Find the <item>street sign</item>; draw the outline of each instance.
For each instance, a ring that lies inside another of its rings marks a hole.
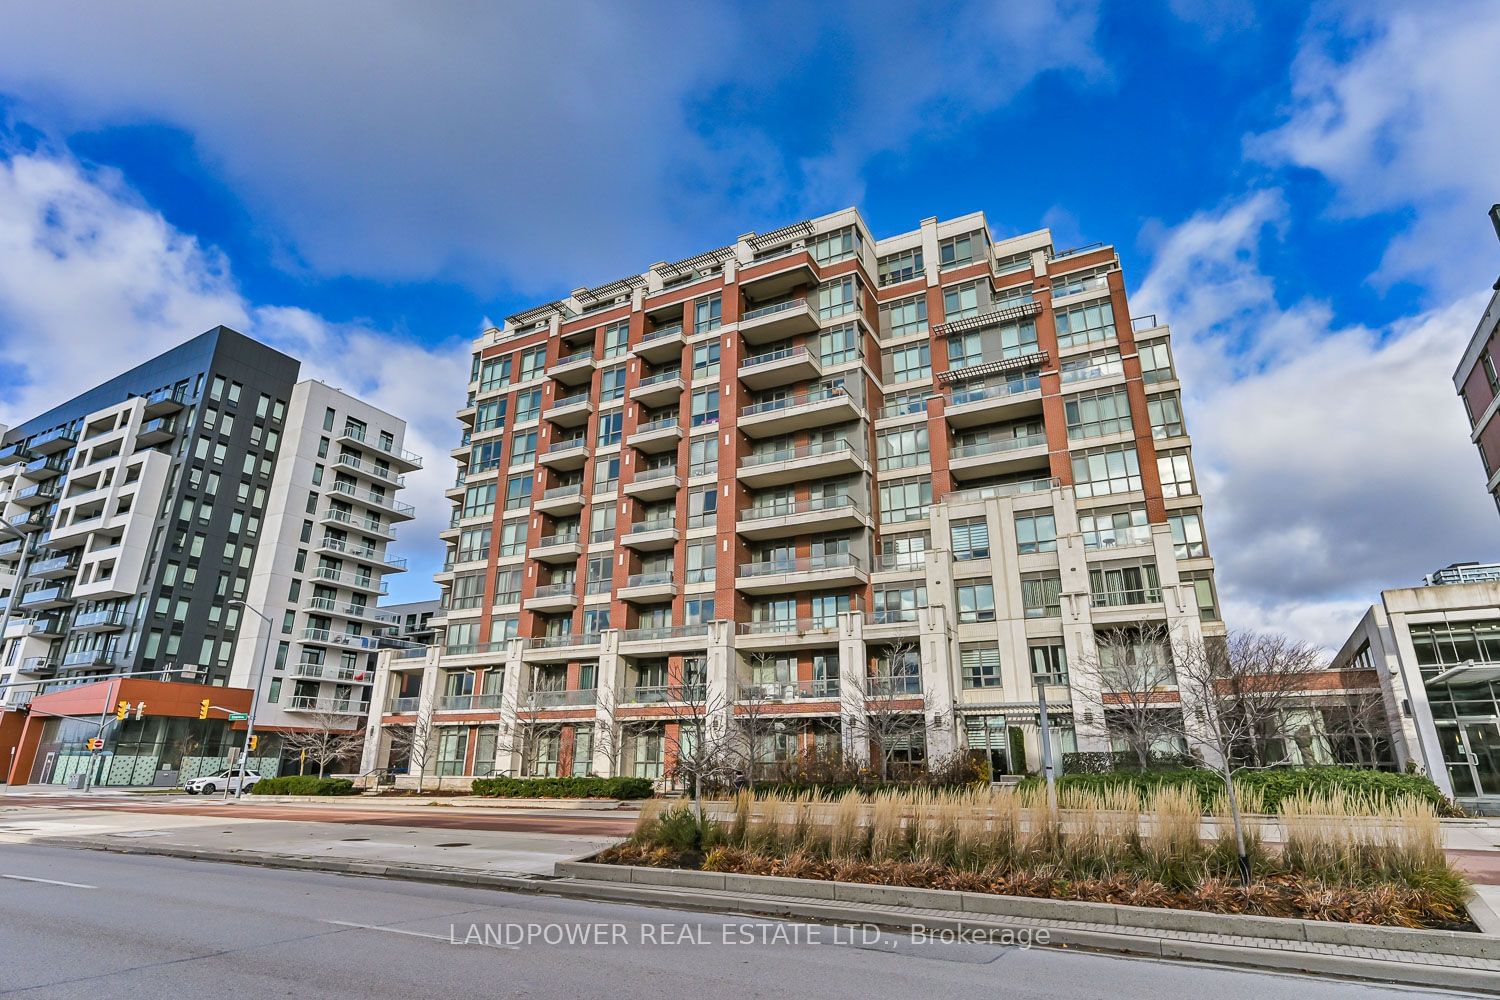
[[[249,717],[247,713],[230,712],[227,717],[229,722],[234,722],[247,721]]]

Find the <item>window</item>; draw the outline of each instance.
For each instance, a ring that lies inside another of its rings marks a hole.
[[[515,520],[504,523],[501,528],[501,537],[498,553],[501,557],[520,555],[525,552],[527,527],[525,520]]]
[[[1142,489],[1137,451],[1132,444],[1091,449],[1075,453],[1071,461],[1076,495],[1080,498],[1102,496]]]
[[[944,321],[949,322],[978,315],[980,311],[979,282],[971,282],[961,285],[948,287],[943,290],[944,312]]]
[[[1194,590],[1200,619],[1206,621],[1218,621],[1219,617],[1213,580],[1211,571],[1196,571],[1182,575],[1182,581],[1191,585]]]
[[[888,378],[893,384],[931,378],[931,365],[930,342],[925,341],[885,351],[883,355],[883,369]]]
[[[900,428],[880,431],[877,435],[878,468],[883,471],[904,469],[930,464],[928,428],[925,424],[916,424]]]
[[[855,280],[851,275],[819,287],[816,293],[818,315],[823,319],[833,319],[854,312],[857,305]]]
[[[1004,324],[999,328],[1000,352],[1002,358],[1006,359],[1029,356],[1039,353],[1035,323],[1029,319],[1017,323]]]
[[[691,399],[691,412],[690,423],[692,427],[704,426],[717,423],[719,419],[719,391],[717,387],[694,390]]]
[[[494,605],[518,604],[521,598],[522,578],[522,571],[518,568],[501,568],[496,574]]]
[[[1043,513],[1027,514],[1016,514],[1015,521],[1018,549],[1019,554],[1027,554],[1057,551],[1057,542],[1055,516],[1051,511]]]
[[[1196,510],[1187,510],[1169,514],[1168,521],[1172,535],[1176,557],[1180,559],[1207,556],[1207,551],[1201,519],[1201,512]]]
[[[819,362],[826,367],[861,359],[857,327],[852,323],[846,323],[823,331],[818,338]]]
[[[450,593],[450,608],[454,610],[465,610],[479,608],[483,601],[486,574],[480,573],[457,575],[453,581]]]
[[[1110,607],[1135,605],[1161,602],[1156,566],[1148,563],[1136,566],[1100,567],[1090,569],[1089,575],[1090,579],[1091,601],[1097,606]]]
[[[895,302],[885,304],[880,307],[880,322],[879,327],[882,337],[889,339],[899,339],[929,332],[926,296],[916,296]]]
[[[1059,366],[1060,380],[1063,384],[1121,375],[1123,371],[1123,364],[1118,350],[1111,348],[1090,354],[1064,360]]]
[[[629,326],[627,320],[610,324],[604,328],[602,357],[608,359],[623,356],[627,348]]]
[[[615,490],[619,482],[620,468],[620,460],[617,456],[605,459],[601,458],[595,459],[593,493],[597,494],[609,492]]]
[[[717,488],[713,486],[690,491],[688,512],[689,516],[688,527],[693,528],[715,526],[717,522],[717,507],[718,493]]]
[[[686,582],[690,584],[699,583],[712,583],[716,576],[714,539],[689,542],[686,547]]]
[[[464,518],[486,515],[493,512],[496,493],[496,485],[491,483],[467,486],[462,513]]]
[[[1122,386],[1110,389],[1082,393],[1067,399],[1064,405],[1069,438],[1074,440],[1129,432],[1132,428],[1129,402],[1126,389]]]
[[[828,628],[838,627],[838,614],[850,612],[852,606],[851,597],[847,594],[816,594],[810,598],[811,623],[813,627]]]
[[[1109,299],[1102,300],[1057,311],[1055,319],[1059,349],[1065,349],[1108,340],[1115,336],[1115,330],[1112,306]]]
[[[951,369],[961,369],[984,364],[982,335],[977,331],[948,336],[947,341],[948,362]]]
[[[529,506],[533,488],[534,480],[531,474],[509,478],[506,483],[505,510],[523,509]]]
[[[821,264],[825,264],[853,257],[861,241],[854,227],[850,226],[818,237],[811,244],[809,248],[812,257]]]
[[[1157,460],[1158,472],[1164,497],[1169,498],[1194,495],[1196,493],[1188,450],[1183,450],[1159,452]]]
[[[598,430],[596,440],[596,447],[602,447],[619,443],[621,439],[623,415],[622,411],[617,410],[609,413],[600,414],[598,418]]]
[[[703,624],[713,620],[715,613],[715,602],[713,598],[697,598],[684,601],[685,625],[691,625]]]
[[[480,371],[479,392],[489,392],[498,391],[508,385],[510,380],[512,362],[510,356],[504,358],[490,359],[483,362]]]
[[[689,476],[694,477],[717,474],[718,441],[716,436],[700,436],[691,440],[689,450]]]
[[[1023,613],[1026,618],[1061,617],[1060,597],[1061,591],[1060,575],[1039,575],[1023,576],[1021,580]]]
[[[516,422],[522,423],[539,418],[542,399],[542,392],[540,388],[535,388],[516,394]]]
[[[547,352],[545,345],[520,354],[517,372],[517,382],[525,382],[539,377],[545,372]]]
[[[1167,340],[1153,340],[1137,348],[1142,371],[1142,379],[1145,384],[1172,380],[1174,376]]]
[[[722,295],[715,294],[707,297],[698,299],[694,303],[694,333],[701,333],[719,329],[722,324]]]
[[[928,607],[926,587],[922,583],[873,591],[873,622],[877,624],[887,624],[897,622],[916,622],[919,608]]]
[[[980,517],[955,521],[951,523],[950,530],[954,560],[960,561],[988,559],[990,555],[988,523],[986,518]]]
[[[1066,651],[1062,642],[1049,642],[1030,645],[1029,652],[1033,684],[1067,685],[1068,681]]]
[[[940,269],[964,265],[973,262],[976,244],[982,245],[976,234],[971,233],[956,237],[949,238],[939,242],[939,259]]]
[[[1000,672],[1001,661],[998,646],[987,644],[981,645],[967,644],[960,647],[960,659],[962,684],[965,689],[999,688],[1002,682]]]
[[[932,501],[932,484],[928,478],[913,478],[884,483],[880,487],[881,522],[888,525],[926,518]]]
[[[924,567],[925,553],[928,547],[928,536],[926,531],[902,534],[882,534],[880,542],[880,569],[920,569]]]
[[[590,542],[612,542],[615,533],[617,518],[617,507],[612,501],[600,504],[595,504],[590,509]]]
[[[720,360],[721,348],[718,339],[694,345],[692,356],[692,376],[693,380],[711,378],[717,378],[720,373]]]
[[[455,561],[460,563],[483,560],[487,558],[492,536],[492,529],[488,527],[465,529],[461,532],[455,555]]]
[[[881,286],[898,283],[913,279],[924,271],[923,251],[920,247],[911,250],[881,258],[878,262],[878,279]]]
[[[1080,512],[1080,529],[1086,550],[1148,543],[1150,539],[1150,530],[1144,506],[1109,510],[1096,510]]]
[[[1153,438],[1158,439],[1184,435],[1185,431],[1180,402],[1180,397],[1177,391],[1148,396],[1148,416],[1152,431]]]
[[[995,621],[994,587],[992,583],[985,582],[961,583],[957,586],[958,622],[962,624]]]
[[[600,401],[605,402],[622,399],[625,393],[625,382],[626,370],[623,365],[607,369],[600,373]]]
[[[504,426],[508,400],[494,400],[481,403],[476,407],[476,417],[475,432],[479,432],[498,429]]]
[[[522,432],[517,432],[512,435],[512,445],[509,465],[513,467],[521,465],[530,465],[535,461],[537,450],[538,432],[534,430]],[[480,471],[472,468],[471,472]],[[478,452],[479,448],[474,449]]]

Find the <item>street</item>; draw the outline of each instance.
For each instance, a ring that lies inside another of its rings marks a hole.
[[[520,997],[805,996],[862,998],[965,995],[1031,997],[1136,997],[1209,996],[1222,1000],[1296,996],[1300,1000],[1392,996],[1409,991],[1332,981],[1036,948],[911,942],[908,935],[846,935],[835,943],[833,929],[548,897],[28,845],[0,844],[0,930],[5,966],[0,995],[42,998],[253,997],[293,996],[379,998],[496,995]],[[583,927],[597,923],[617,927],[620,943],[502,945],[515,925]],[[451,943],[477,933],[492,945]],[[792,938],[794,943],[759,943],[766,938]]]

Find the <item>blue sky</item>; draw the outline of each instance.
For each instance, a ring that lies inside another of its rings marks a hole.
[[[1158,311],[1179,337],[1210,535],[1232,624],[1275,627],[1334,643],[1380,587],[1408,583],[1449,560],[1500,557],[1496,520],[1448,378],[1500,261],[1487,218],[1500,146],[1491,95],[1500,91],[1500,9],[1491,3],[1256,5],[1231,1],[909,5],[272,3],[181,8],[167,3],[30,5],[0,0],[0,423],[22,417],[87,383],[222,320],[304,356],[312,372],[407,415],[430,467],[413,488],[426,511],[403,545],[416,564],[396,596],[421,597],[428,589],[468,337],[524,305],[853,203],[879,235],[910,229],[920,218],[984,210],[998,235],[1051,225],[1060,245],[1104,240],[1119,246],[1138,312]],[[65,371],[51,362],[62,349],[77,359]]]

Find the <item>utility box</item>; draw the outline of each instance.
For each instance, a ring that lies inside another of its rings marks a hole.
[[[85,786],[86,775],[80,772],[70,776],[68,780],[68,788],[72,790],[82,790]]]

